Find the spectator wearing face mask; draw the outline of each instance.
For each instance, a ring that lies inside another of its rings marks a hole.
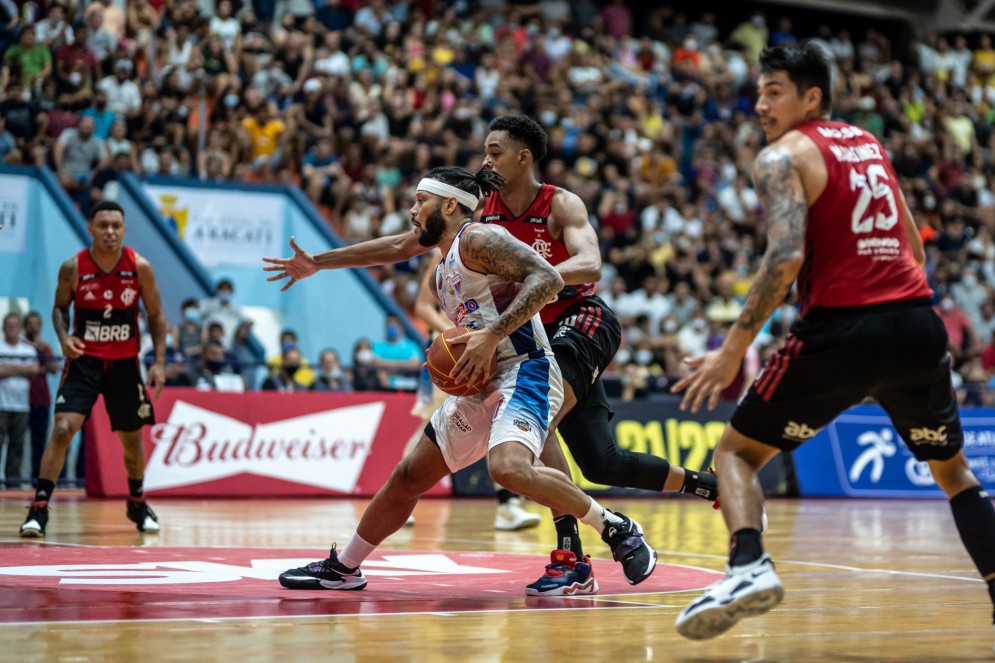
[[[954,300],[952,295],[948,293],[942,297],[936,309],[947,331],[949,339],[949,350],[954,362],[954,368],[958,367],[968,356],[969,352],[976,348],[973,329],[970,320],[963,310],[958,307]]]
[[[224,346],[216,341],[207,341],[201,353],[200,364],[191,376],[191,380],[196,389],[235,392],[241,392],[245,391],[246,384],[244,379],[227,360]]]
[[[351,376],[342,368],[338,352],[332,349],[326,349],[320,353],[317,375],[310,388],[313,391],[352,391],[351,382]]]
[[[203,319],[203,324],[208,325],[215,322],[221,324],[227,333],[223,341],[226,347],[230,347],[232,337],[244,318],[240,309],[233,301],[234,293],[234,285],[230,279],[225,278],[218,281],[213,298],[204,299],[200,304],[200,309]]]
[[[387,376],[377,365],[376,357],[372,349],[372,342],[368,339],[362,338],[356,341],[353,351],[352,362],[352,369],[353,379],[352,383],[354,391],[383,391],[389,389]]]
[[[191,298],[183,301],[181,308],[181,320],[178,330],[180,348],[189,355],[200,354],[203,335],[202,315],[197,300]]]
[[[385,339],[371,344],[376,364],[386,370],[389,375],[389,386],[393,389],[405,389],[412,381],[416,387],[417,381],[417,372],[424,360],[422,347],[404,335],[404,331],[400,318],[395,315],[387,315],[385,322]]]
[[[173,325],[167,325],[167,331],[165,339],[166,347],[165,355],[166,361],[165,375],[166,379],[165,386],[192,386],[191,377],[189,371],[188,357],[179,345],[179,336],[177,327]],[[155,361],[155,349],[149,349],[144,355],[145,367],[150,367]]]
[[[280,372],[283,365],[284,354],[291,348],[296,349],[300,352],[300,346],[297,334],[293,329],[283,329],[280,335],[280,355],[272,357],[266,361],[268,369],[270,375],[275,374]],[[315,374],[307,360],[301,357],[298,363],[298,367],[293,377],[294,381],[309,388],[315,379]]]
[[[296,347],[289,347],[283,351],[281,358],[281,364],[278,371],[269,375],[264,381],[261,387],[262,390],[271,390],[283,392],[291,392],[307,390],[307,386],[296,381],[294,377],[301,366],[301,353]]]

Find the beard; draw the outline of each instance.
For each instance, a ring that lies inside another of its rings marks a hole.
[[[440,208],[437,207],[427,218],[423,229],[418,238],[419,245],[427,247],[433,247],[438,244],[446,228],[446,223]]]

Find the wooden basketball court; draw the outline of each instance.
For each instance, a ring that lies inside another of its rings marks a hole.
[[[657,572],[639,587],[626,585],[606,546],[588,529],[582,532],[602,590],[596,596],[528,599],[521,588],[541,575],[555,533],[548,516],[537,529],[511,533],[493,531],[494,504],[489,500],[426,499],[415,510],[417,522],[388,539],[364,567],[370,585],[361,592],[298,592],[282,589],[274,578],[283,569],[325,556],[332,541],[345,545],[366,505],[364,500],[150,500],[164,526],[159,536],[138,534],[124,516],[124,501],[87,499],[78,491],[57,491],[46,538],[41,544],[16,537],[30,492],[0,492],[0,661],[512,661],[681,661],[691,663],[745,661],[927,661],[939,662],[992,660],[991,603],[962,545],[943,500],[775,500],[768,503],[770,527],[766,540],[787,590],[785,602],[765,616],[744,621],[722,637],[703,642],[686,641],[672,628],[677,612],[723,569],[728,538],[720,515],[706,503],[688,498],[601,500],[639,520],[661,557]]]

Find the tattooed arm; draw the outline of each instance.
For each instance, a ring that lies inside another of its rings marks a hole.
[[[767,211],[768,247],[757,274],[752,283],[743,309],[720,348],[701,357],[685,360],[695,371],[674,385],[672,392],[686,392],[680,407],[697,412],[706,400],[710,409],[714,408],[723,389],[730,384],[740,370],[744,355],[758,332],[787,295],[804,262],[804,245],[808,205],[802,178],[795,166],[790,146],[775,144],[764,149],[755,160],[753,172],[755,187]]]
[[[532,248],[516,239],[501,227],[485,224],[474,224],[463,232],[460,239],[460,251],[466,266],[480,273],[498,276],[508,281],[522,284],[520,290],[504,312],[486,329],[472,332],[453,339],[455,343],[464,339],[468,346],[450,374],[461,382],[474,383],[482,376],[486,378],[491,358],[495,352],[499,341],[526,323],[544,307],[563,286],[563,280],[554,267],[538,255]]]

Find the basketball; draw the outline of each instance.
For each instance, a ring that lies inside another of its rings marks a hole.
[[[465,344],[448,344],[448,339],[466,332],[464,328],[457,327],[446,330],[444,334],[436,336],[426,353],[426,363],[431,381],[441,390],[448,394],[456,396],[467,396],[479,393],[487,384],[496,371],[497,361],[496,355],[492,359],[487,380],[474,384],[456,384],[449,374],[462,354],[465,348]]]

